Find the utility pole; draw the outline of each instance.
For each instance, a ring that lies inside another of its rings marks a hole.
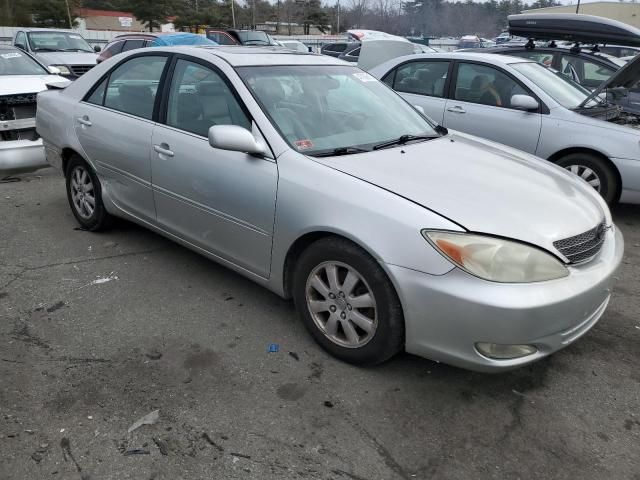
[[[576,14],[578,14],[579,13],[580,1],[581,0],[578,0],[576,8]]]
[[[69,0],[65,0],[68,18],[69,25],[69,29],[72,29],[73,27],[69,3]]]
[[[256,25],[255,14],[255,10],[256,0],[253,0],[252,3],[252,27],[254,30]]]
[[[234,11],[234,1],[236,0],[231,0],[231,6],[232,22],[233,28],[236,28],[236,23]]]
[[[339,34],[340,32],[340,0],[338,0],[337,3],[337,30],[336,34]]]
[[[280,18],[280,0],[277,0],[277,11],[276,16],[277,14],[276,25],[276,34],[279,34]]]

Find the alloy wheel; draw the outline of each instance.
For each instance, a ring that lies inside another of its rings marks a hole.
[[[70,182],[72,199],[76,211],[82,218],[87,219],[91,218],[95,210],[96,203],[94,186],[89,173],[85,167],[76,165],[71,173],[71,178]]]
[[[592,186],[596,191],[600,192],[601,188],[601,181],[599,176],[591,168],[581,165],[574,164],[563,167],[572,173],[579,176]]]
[[[345,348],[359,348],[368,343],[374,337],[378,324],[376,300],[372,290],[362,276],[353,267],[341,262],[328,261],[320,264],[309,274],[306,284],[305,297],[308,309],[317,328],[332,342]]]

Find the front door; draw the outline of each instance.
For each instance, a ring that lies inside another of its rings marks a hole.
[[[208,129],[214,125],[237,125],[251,130],[252,124],[250,117],[221,72],[209,66],[182,58],[176,62],[167,100],[166,120],[153,131],[152,156],[153,186],[158,222],[165,229],[222,258],[264,277],[269,275],[278,172],[274,159],[256,157],[240,152],[226,151],[212,148],[208,141]]]
[[[115,68],[89,95],[85,100],[77,104],[74,114],[74,128],[87,159],[94,165],[106,192],[117,207],[129,214],[147,221],[155,221],[155,210],[151,186],[151,168],[150,157],[152,133],[155,125],[153,115],[156,96],[160,79],[167,62],[167,56],[146,55],[132,58]]]
[[[444,126],[514,147],[529,153],[535,154],[541,130],[541,115],[536,112],[528,112],[511,108],[510,103],[512,96],[516,94],[531,95],[520,83],[499,69],[482,64],[460,62],[457,67],[457,74],[452,98],[447,101],[444,116]]]

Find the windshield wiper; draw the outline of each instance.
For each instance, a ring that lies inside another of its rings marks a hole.
[[[59,51],[58,49],[46,48],[43,47],[39,48],[34,48],[34,51],[47,51],[52,52]]]
[[[428,140],[436,138],[440,138],[438,136],[428,135],[402,135],[396,139],[385,142],[373,146],[373,150],[377,150],[397,145],[403,145],[410,141],[419,140]]]
[[[320,157],[339,156],[352,154],[368,152],[369,150],[356,147],[340,147],[329,151],[313,155],[311,156]]]
[[[81,52],[93,53],[93,51],[84,49],[76,48],[72,48],[68,49],[62,49],[59,51],[69,52],[74,52],[72,51]]]

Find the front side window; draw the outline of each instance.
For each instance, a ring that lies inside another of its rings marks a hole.
[[[28,32],[28,38],[31,48],[35,52],[58,51],[73,52],[94,52],[88,43],[78,34],[67,32],[43,31],[41,32]]]
[[[408,63],[398,67],[393,85],[394,90],[401,92],[438,97],[443,97],[447,74],[449,67],[449,62],[443,61],[417,61]]]
[[[491,106],[510,108],[512,96],[518,94],[530,95],[518,82],[517,82],[503,72],[490,66],[465,63],[459,64],[455,88],[455,99],[468,102]]]
[[[22,51],[16,48],[7,48],[5,49],[0,49],[0,75],[47,75],[50,73],[32,58]]]
[[[557,102],[566,108],[571,109],[578,107],[589,95],[589,91],[567,78],[561,73],[537,63],[528,62],[524,63],[518,63],[510,64],[513,68],[521,73]]]
[[[22,49],[26,49],[26,36],[24,32],[19,32],[16,36],[15,42],[15,46],[16,46]]]
[[[143,118],[152,119],[156,95],[161,76],[167,60],[165,56],[143,56],[129,60],[115,68],[110,74],[104,97],[104,106],[116,110]],[[99,104],[98,100],[91,103]],[[99,88],[93,93],[98,92]],[[92,99],[93,95],[88,100]]]
[[[250,130],[251,122],[245,112],[229,87],[218,73],[208,67],[181,59],[176,64],[169,95],[167,113],[167,125],[206,137],[211,126],[218,125],[238,125]]]
[[[561,58],[561,72],[571,79],[590,89],[595,89],[604,81],[608,79],[615,71],[614,69],[595,62],[572,55],[565,55],[563,54]]]
[[[352,66],[325,66],[301,65],[289,66],[242,67],[237,71],[278,130],[293,148],[303,153],[312,155],[329,153],[337,149],[352,147],[363,149],[369,149],[378,144],[396,139],[404,135],[438,136],[431,124],[400,97],[370,75]]]

